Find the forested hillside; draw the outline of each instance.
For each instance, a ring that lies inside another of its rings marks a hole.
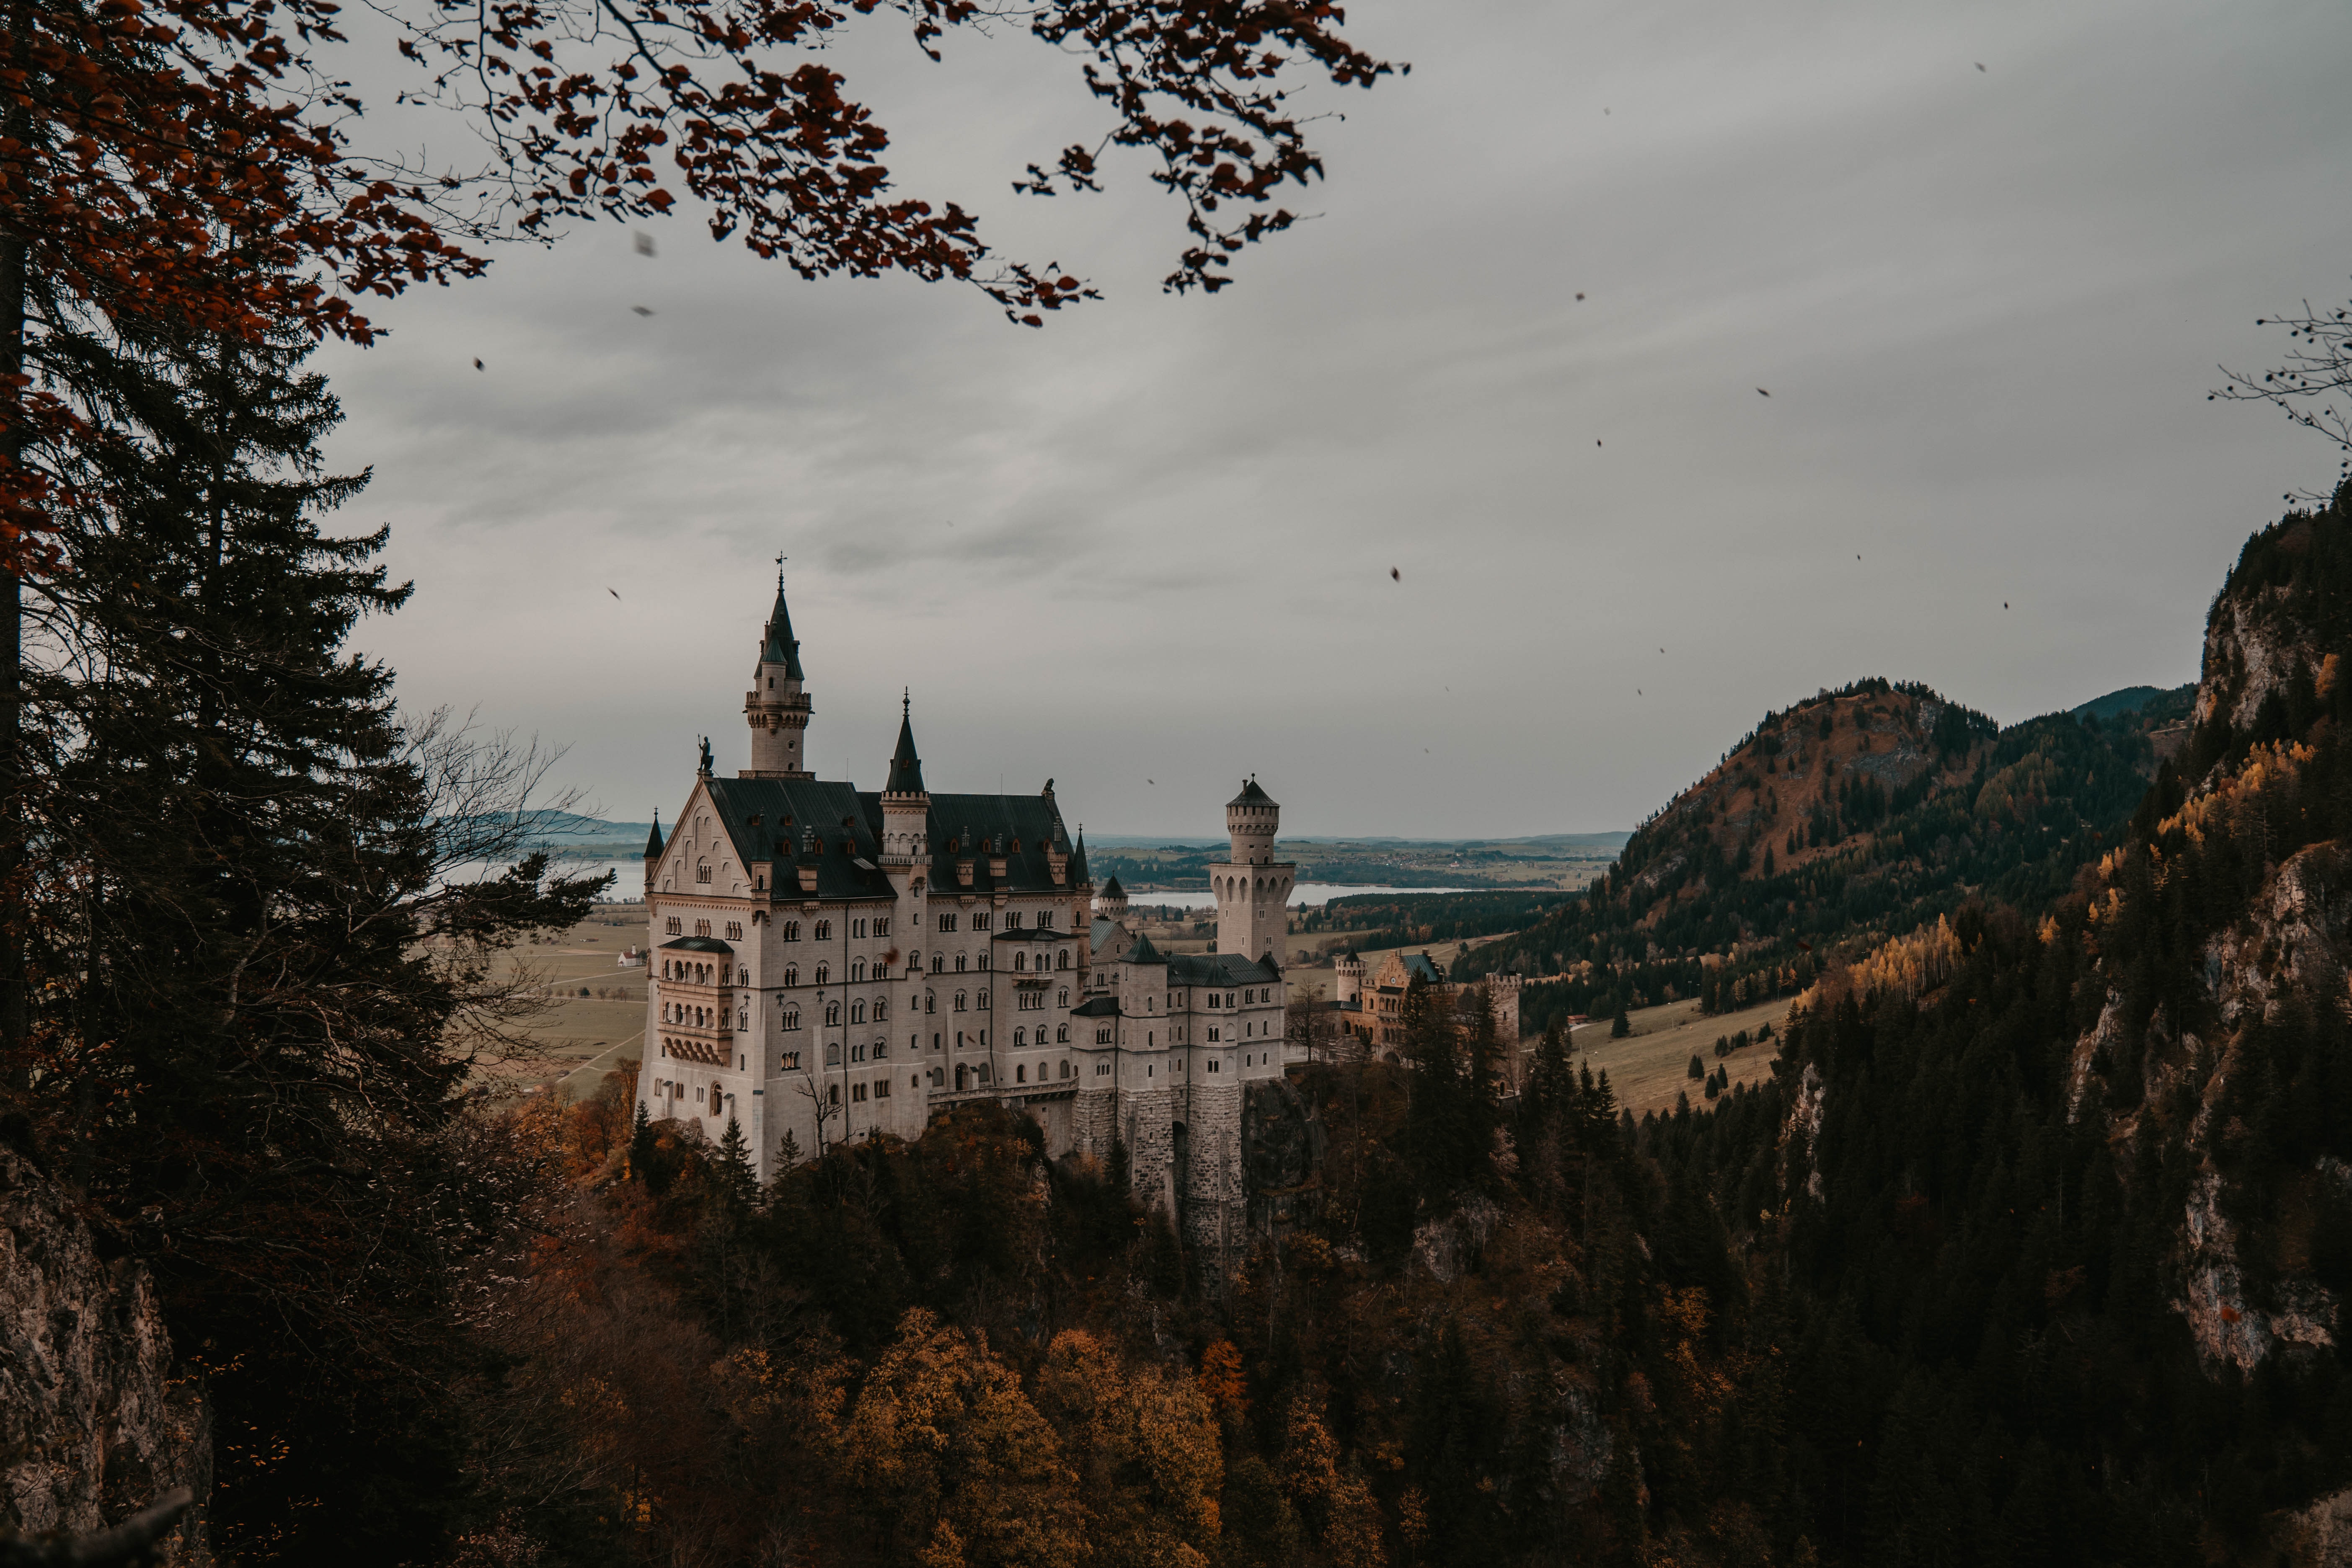
[[[1998,731],[1990,721],[1919,687],[1871,679],[1769,715],[1710,773],[1643,825],[1588,898],[1566,903],[1519,935],[1475,949],[1457,964],[1464,975],[1513,970],[1535,981],[1522,992],[1522,1026],[1534,1033],[1553,1018],[1695,997],[1721,1011],[1805,989],[1832,956],[1855,956],[1887,936],[1906,932],[1974,897],[2031,908],[2048,902],[2112,844],[2156,771],[2150,730],[2167,720],[2165,709],[2130,710],[2105,721],[2053,714]]]

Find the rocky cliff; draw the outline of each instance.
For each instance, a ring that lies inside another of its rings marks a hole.
[[[39,1169],[15,1152],[0,1148],[0,1531],[88,1532],[121,1520],[174,1487],[188,1487],[200,1500],[209,1489],[212,1448],[205,1405],[191,1381],[174,1377],[173,1350],[144,1268],[127,1258],[107,1258],[61,1189]],[[159,1561],[177,1566],[208,1562],[201,1505],[166,1542]]]

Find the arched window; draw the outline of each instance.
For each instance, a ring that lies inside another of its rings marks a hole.
[[[782,925],[782,940],[788,942],[797,942],[801,940],[801,922],[797,921],[786,921]]]
[[[1025,1064],[1016,1064],[1016,1083],[1026,1083],[1026,1068]]]
[[[923,1004],[923,1011],[927,1014],[936,1013],[936,1002],[935,994],[928,991],[924,994]]]
[[[1016,1048],[1025,1046],[1025,1029],[1016,1028],[1013,1044]]]
[[[852,961],[850,977],[851,983],[862,983],[866,978],[866,963],[863,958]]]
[[[800,984],[799,973],[796,965],[787,965],[783,972],[782,983],[785,987],[796,987]]]
[[[887,998],[878,998],[873,1004],[872,1016],[876,1022],[887,1021],[888,1015],[888,1004]]]
[[[782,1016],[782,1028],[786,1031],[795,1031],[801,1028],[801,1018],[800,1010],[795,1006],[788,1006],[783,1009]]]
[[[814,971],[814,983],[819,985],[824,985],[829,983],[830,970],[828,963],[819,963]]]
[[[1064,950],[1060,952],[1057,967],[1066,971],[1071,967],[1072,954],[1068,950]]]
[[[738,984],[750,985],[751,980],[748,966],[739,967],[738,973]]]
[[[1019,972],[1025,970],[1025,953],[1016,952],[1014,958],[1014,971]]]
[[[1057,1043],[1067,1043],[1069,1037],[1069,1026],[1066,1024],[1056,1026],[1056,1033],[1055,1037]],[[1066,1071],[1064,1076],[1068,1076]]]
[[[840,1016],[841,1007],[839,1002],[828,1002],[825,1005],[825,1014],[824,1022],[827,1026],[838,1026],[841,1020]]]
[[[1062,988],[1057,994],[1057,1005],[1066,1009],[1069,1005],[1069,991],[1066,988]]]
[[[832,921],[828,920],[820,920],[815,922],[814,933],[814,940],[819,941],[830,940],[832,933]]]
[[[827,1103],[835,1105],[839,1104],[839,1085],[828,1085],[827,1093]]]
[[[956,1012],[962,1012],[967,1010],[967,993],[959,991],[954,994],[952,1001],[952,1009]]]
[[[958,953],[955,958],[954,964],[956,973],[967,973],[968,954]]]
[[[1070,1078],[1072,1069],[1069,1061],[1066,1059],[1060,1062],[1058,1077],[1066,1079]],[[1066,1034],[1066,1027],[1062,1033]]]
[[[990,1006],[990,994],[984,989],[977,993],[976,1005],[977,1008],[982,1011],[987,1011]]]
[[[862,999],[852,1003],[850,1012],[850,1021],[854,1024],[863,1024],[866,1020],[866,1005]]]

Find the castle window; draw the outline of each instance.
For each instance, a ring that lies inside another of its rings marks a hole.
[[[961,953],[958,953],[955,958],[955,972],[960,973],[966,973],[968,964],[968,955]]]
[[[1096,1042],[1099,1045],[1105,1045],[1112,1043],[1112,1030],[1108,1026],[1097,1026],[1096,1034]]]
[[[1016,1064],[1016,1083],[1026,1083],[1026,1074],[1025,1064]]]
[[[851,935],[855,938],[864,938],[866,933],[866,921],[861,918],[852,921],[852,927]]]
[[[862,1000],[852,1003],[849,1021],[855,1024],[863,1024],[866,1020],[866,1003]]]
[[[1025,1046],[1025,1029],[1016,1028],[1013,1044],[1016,1048]]]
[[[1025,969],[1025,953],[1016,952],[1014,956],[1014,968],[1017,973]]]
[[[784,941],[796,942],[801,940],[801,922],[797,921],[788,921],[783,923],[782,936]]]
[[[841,1023],[841,1007],[838,1002],[826,1003],[824,1022],[827,1026],[835,1026]]]
[[[976,1003],[977,1008],[982,1011],[987,1011],[990,1007],[990,993],[984,989],[978,992]]]
[[[829,963],[820,962],[814,970],[814,983],[819,985],[829,984],[830,973]]]
[[[696,879],[698,884],[709,884],[712,879],[711,868],[706,863],[698,863],[697,868],[697,875]]]
[[[1213,1026],[1208,1028],[1208,1039],[1210,1043],[1218,1043],[1220,1039],[1220,1029],[1216,1026]]]
[[[1209,996],[1209,1007],[1215,1008],[1221,1005],[1219,994],[1211,993]]]
[[[1053,926],[1053,912],[1051,909],[1039,912],[1036,922],[1039,929],[1050,931]]]
[[[936,952],[932,955],[931,963],[931,973],[943,973],[945,962],[944,955]]]
[[[786,1031],[797,1031],[802,1026],[800,1010],[795,1006],[786,1006],[782,1015],[782,1028]]]
[[[779,1068],[783,1070],[797,1070],[800,1066],[800,1054],[797,1050],[779,1053]]]
[[[872,934],[877,937],[887,937],[890,933],[890,920],[886,917],[874,920],[872,923]]]
[[[924,995],[923,1011],[927,1014],[936,1013],[936,998],[933,993],[927,991]]]
[[[876,1022],[887,1021],[888,1005],[887,999],[877,999],[873,1004],[872,1016]]]
[[[1066,1059],[1059,1064],[1058,1078],[1066,1079],[1071,1076],[1071,1064]]]
[[[830,940],[832,933],[832,921],[828,920],[821,920],[815,922],[814,934],[814,940],[821,941]]]
[[[852,983],[863,982],[866,977],[866,963],[863,958],[852,961],[849,977]]]
[[[1066,1009],[1069,1005],[1069,991],[1065,987],[1057,993],[1057,1005]]]
[[[851,1062],[863,1062],[866,1058],[866,1047],[862,1044],[858,1044],[852,1047],[850,1057]]]
[[[698,920],[696,921],[695,935],[708,938],[711,933],[711,922],[707,920]]]
[[[989,949],[983,948],[979,952],[977,958],[977,967],[983,971],[990,968],[992,962]]]
[[[1069,1037],[1069,1026],[1066,1024],[1056,1026],[1056,1034],[1055,1037],[1057,1043],[1067,1043]]]
[[[1006,917],[1006,930],[1011,931],[1021,929],[1024,918],[1020,910],[1008,910]]]
[[[852,1093],[851,1098],[853,1102],[863,1102],[866,1098],[866,1087],[863,1082],[852,1085]]]
[[[1060,951],[1057,967],[1063,970],[1067,970],[1071,967],[1072,960],[1072,954],[1067,949]]]
[[[873,1086],[873,1092],[876,1099],[889,1097],[891,1081],[887,1078],[877,1079]]]
[[[1217,1059],[1213,1058],[1208,1060],[1207,1070],[1212,1073],[1219,1072],[1219,1063]]]
[[[971,930],[977,931],[990,931],[993,917],[988,912],[975,912],[971,917]]]
[[[967,993],[959,991],[954,994],[952,1001],[952,1011],[961,1012],[967,1010]]]
[[[742,927],[740,921],[730,921],[727,923],[726,931],[727,937],[731,940],[742,940]]]
[[[782,983],[785,987],[795,987],[800,984],[797,965],[787,965],[783,971]]]
[[[887,1058],[887,1037],[878,1038],[874,1042],[872,1053],[874,1058],[878,1060]]]
[[[958,915],[951,913],[940,913],[938,918],[938,930],[942,932],[954,932],[958,928]]]

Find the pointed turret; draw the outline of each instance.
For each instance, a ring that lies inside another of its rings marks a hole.
[[[658,825],[658,812],[656,808],[644,855],[649,860],[658,858],[664,850],[664,840]]]
[[[803,764],[803,733],[813,707],[803,689],[798,642],[793,633],[779,557],[778,590],[772,613],[764,627],[752,689],[746,694],[745,715],[751,732],[751,763],[743,777],[806,778],[814,776]]]
[[[1082,827],[1076,839],[1068,869],[1068,878],[1073,884],[1081,888],[1087,887],[1090,882],[1086,856]]]
[[[884,794],[897,795],[924,795],[928,793],[923,783],[920,762],[911,731],[910,696],[902,693],[902,723]]]

